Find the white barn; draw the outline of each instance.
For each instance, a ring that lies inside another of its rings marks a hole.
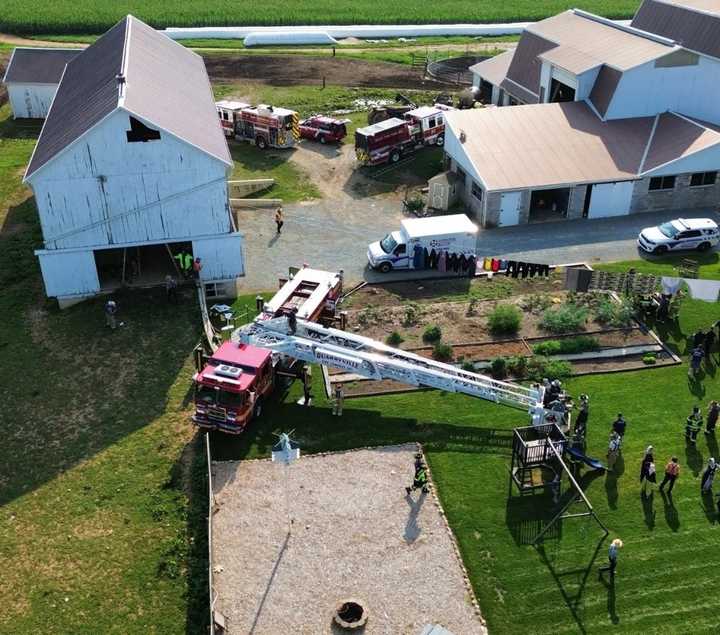
[[[21,47],[13,50],[3,81],[7,87],[9,100],[14,118],[46,118],[67,63],[76,57],[81,51],[77,49],[49,48],[25,48]]]
[[[227,179],[233,164],[216,113],[211,87],[202,58],[129,15],[68,64],[24,177],[34,191],[45,247],[37,252],[48,297],[56,297],[62,305],[125,285],[145,286],[162,283],[167,274],[177,275],[175,255],[184,251],[202,259],[201,278],[212,295],[234,295],[237,279],[244,275],[243,242],[229,207]]]

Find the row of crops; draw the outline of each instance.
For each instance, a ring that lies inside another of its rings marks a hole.
[[[402,3],[384,3],[377,0],[266,0],[262,2],[249,2],[245,0],[176,0],[170,3],[163,0],[55,0],[43,3],[33,3],[26,0],[2,0],[0,8],[0,31],[22,34],[102,33],[129,12],[158,28],[169,26],[209,26],[301,24],[369,24],[501,22],[536,20],[575,6],[613,18],[630,17],[639,4],[639,0],[518,0],[509,3],[503,0],[444,0],[430,4],[421,0],[407,0]]]

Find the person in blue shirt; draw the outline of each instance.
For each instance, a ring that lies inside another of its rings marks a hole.
[[[601,567],[599,570],[600,577],[604,571],[609,571],[610,577],[613,579],[616,571],[618,554],[619,549],[623,547],[623,542],[618,537],[611,542],[608,552],[608,558],[609,562],[607,566]]]

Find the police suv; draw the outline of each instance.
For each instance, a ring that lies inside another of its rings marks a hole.
[[[699,251],[706,251],[720,242],[720,233],[717,225],[712,219],[704,218],[700,219],[676,219],[657,226],[643,229],[638,237],[637,244],[643,251],[654,254],[663,254],[672,251],[691,249],[695,249]]]

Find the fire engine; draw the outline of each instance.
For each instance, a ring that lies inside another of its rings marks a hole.
[[[393,118],[356,130],[355,138],[356,157],[361,164],[370,166],[385,163],[396,163],[404,155],[430,145],[442,146],[444,142],[445,124],[443,112],[450,107],[436,105],[416,108],[405,113],[405,119]]]
[[[200,427],[239,434],[251,420],[261,414],[263,401],[272,391],[278,377],[300,377],[296,364],[309,363],[321,364],[372,379],[390,379],[410,385],[431,387],[450,392],[456,392],[525,410],[531,415],[534,426],[550,422],[558,414],[544,408],[544,387],[538,384],[529,387],[498,380],[389,346],[360,335],[333,328],[334,316],[342,288],[342,272],[332,273],[304,267],[295,274],[262,309],[254,321],[235,330],[230,341],[223,344],[207,361],[201,371],[195,374],[195,411],[193,422]]]
[[[347,134],[346,124],[350,123],[351,119],[337,119],[320,115],[316,115],[300,122],[300,134],[302,138],[318,141],[323,144],[330,142],[340,142]]]
[[[264,400],[271,394],[279,378],[301,377],[297,362],[293,357],[273,355],[271,351],[248,344],[225,342],[205,362],[203,367],[194,377],[195,394],[194,398],[195,410],[192,420],[198,427],[219,430],[228,433],[240,433],[251,420],[261,415]],[[269,302],[265,303],[257,320],[268,320],[293,314],[296,319],[330,324],[334,318],[336,302],[342,290],[342,273],[333,273],[303,267],[289,280],[281,288]]]
[[[249,141],[262,150],[268,147],[285,148],[292,147],[300,137],[299,118],[296,111],[264,104],[255,107],[241,102],[223,100],[216,103],[217,112],[225,135],[236,139]]]

